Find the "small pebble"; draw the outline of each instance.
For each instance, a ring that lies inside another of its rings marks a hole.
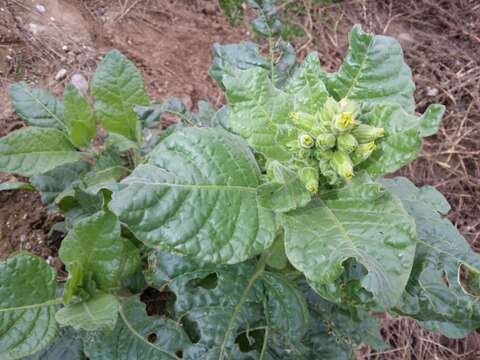
[[[68,73],[66,69],[62,69],[58,71],[55,77],[56,82],[57,81],[60,81],[66,78],[67,74]]]
[[[426,90],[426,95],[432,97],[434,97],[438,95],[439,94],[439,90],[436,88],[431,87],[427,87]]]
[[[83,96],[86,96],[88,92],[88,83],[84,76],[83,75],[79,73],[74,73],[76,74],[73,74],[70,80],[70,83],[78,89]]]
[[[29,27],[30,31],[34,34],[37,34],[39,30],[39,26],[38,25],[33,23],[29,23]]]
[[[28,237],[24,234],[21,234],[20,237],[20,242],[22,243],[26,242],[27,238]]]
[[[67,52],[69,50],[67,45],[63,45],[62,48],[63,51]]]
[[[37,11],[41,13],[45,13],[46,11],[46,10],[45,6],[38,4],[34,7],[36,7]]]

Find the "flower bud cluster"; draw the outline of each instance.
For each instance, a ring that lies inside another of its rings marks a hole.
[[[291,112],[290,118],[298,132],[297,139],[288,144],[289,149],[297,154],[291,164],[296,168],[300,178],[308,190],[313,193],[317,192],[320,179],[324,180],[332,186],[353,178],[355,167],[364,161],[372,154],[376,147],[375,141],[384,136],[384,129],[363,124],[359,119],[360,109],[356,103],[347,99],[343,99],[338,102],[332,98],[328,98],[323,108],[320,112],[313,114],[301,112]]]

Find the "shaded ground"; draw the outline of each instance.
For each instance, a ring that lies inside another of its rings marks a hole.
[[[100,57],[111,48],[118,48],[137,64],[143,73],[148,91],[153,99],[177,95],[191,108],[199,100],[206,100],[217,106],[223,101],[222,96],[207,74],[211,59],[211,46],[214,42],[231,43],[251,38],[246,26],[231,28],[214,0],[123,0],[117,1],[95,0],[0,0],[0,137],[23,124],[12,114],[5,90],[10,83],[23,79],[59,94],[74,73],[80,73],[89,79]],[[306,35],[296,40],[296,47],[303,56],[310,51],[318,51],[323,66],[330,71],[336,70],[344,56],[348,32],[353,24],[360,23],[368,30],[398,37],[404,48],[407,61],[412,68],[417,88],[417,111],[422,112],[429,103],[440,102],[447,106],[447,113],[439,134],[426,139],[421,157],[401,172],[419,185],[433,185],[447,196],[453,207],[449,217],[475,248],[480,251],[480,7],[478,0],[346,0],[339,4],[319,5],[313,0],[284,0],[279,2],[291,21],[303,29]],[[58,240],[48,238],[48,233],[55,219],[42,206],[36,193],[0,192],[0,260],[15,249],[27,249],[44,256],[54,256]],[[358,356],[365,359],[480,359],[480,341],[476,333],[461,341],[450,341],[438,335],[426,333],[409,320],[383,319],[383,333],[393,348],[381,354],[364,348]],[[68,70],[65,80],[56,81],[55,76],[60,69]],[[0,175],[0,181],[9,180],[8,176]]]

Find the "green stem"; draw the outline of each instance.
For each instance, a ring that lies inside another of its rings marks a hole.
[[[268,252],[263,252],[259,259],[254,273],[250,279],[238,303],[235,307],[234,311],[229,321],[222,344],[220,349],[219,360],[223,360],[225,355],[226,345],[234,326],[236,318],[240,312],[242,307],[245,302],[250,291],[253,285],[258,278],[264,271],[267,261],[271,254]]]

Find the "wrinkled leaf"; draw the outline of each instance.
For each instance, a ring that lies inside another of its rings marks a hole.
[[[114,193],[110,207],[130,229],[140,241],[151,247],[174,253],[192,256],[205,261],[233,263],[247,259],[269,247],[273,241],[275,226],[272,212],[259,206],[257,202],[256,193],[260,178],[260,172],[251,152],[241,139],[220,129],[191,128],[177,131],[165,139],[150,153],[148,162],[137,167],[131,175],[123,180],[123,189]]]
[[[285,91],[293,96],[293,111],[299,111],[313,114],[321,110],[326,100],[329,95],[323,81],[325,77],[323,70],[321,70],[317,53],[310,53],[305,59],[285,85]]]
[[[13,84],[9,88],[9,95],[13,106],[17,114],[22,118],[30,125],[41,127],[54,127],[64,129],[63,106],[62,102],[53,95],[42,89],[29,89],[25,82],[21,82]]]
[[[349,49],[340,70],[329,78],[327,85],[330,91],[334,93],[338,100],[345,97],[360,102],[374,104],[387,102],[401,105],[406,112],[411,113],[416,109],[413,94],[415,89],[410,69],[404,61],[403,52],[398,41],[390,37],[373,35],[363,32],[358,24],[352,30],[349,35]]]
[[[83,351],[83,344],[79,335],[71,328],[64,328],[60,330],[60,334],[50,346],[42,351],[33,355],[22,359],[24,360],[86,360]]]
[[[140,261],[138,251],[132,243],[120,236],[120,223],[113,213],[106,211],[100,211],[76,223],[62,242],[59,252],[60,258],[74,278],[79,271],[81,281],[76,284],[81,283],[84,289],[89,287],[88,281],[94,281],[97,288],[106,290],[119,287],[122,280],[135,272],[138,268]]]
[[[282,165],[279,162],[275,161],[271,163],[270,167],[274,177],[272,181],[262,184],[258,189],[258,194],[259,204],[263,207],[279,212],[286,212],[306,205],[311,199],[310,193],[306,190],[305,186],[298,177],[295,172]]]
[[[229,73],[236,69],[242,70],[246,70],[253,67],[259,67],[265,69],[270,69],[270,63],[259,54],[259,45],[251,42],[243,42],[239,44],[231,44],[223,45],[216,43],[213,46],[213,62],[209,70],[210,76],[217,82],[220,87],[224,88],[223,82],[223,78],[226,73]]]
[[[54,317],[56,303],[55,298],[56,279],[54,270],[42,259],[26,252],[22,252],[12,256],[0,264],[0,359],[19,359],[37,352],[49,345],[57,335],[57,327]]]
[[[289,123],[289,114],[291,110],[291,97],[282,91],[274,87],[266,71],[258,68],[253,68],[248,70],[236,70],[232,75],[226,74],[223,79],[230,108],[229,124],[234,132],[243,137],[254,150],[272,159],[282,161],[288,160],[291,156],[283,144],[276,140],[276,136],[279,131],[278,126]]]
[[[368,272],[361,279],[361,286],[374,295],[375,300],[381,308],[389,308],[395,305],[399,299],[410,275],[415,249],[415,229],[413,221],[404,210],[400,201],[382,188],[379,184],[367,183],[354,185],[322,194],[305,207],[288,213],[282,216],[282,222],[285,228],[286,252],[291,264],[304,273],[318,291],[328,293],[330,284],[340,277],[345,270],[345,260],[352,258],[364,266]]]
[[[87,147],[90,145],[90,141],[96,137],[96,121],[95,116],[88,103],[75,86],[69,84],[65,87],[64,94],[64,119],[66,127],[67,127],[70,139],[75,146],[80,147]]]
[[[87,356],[91,360],[123,360],[138,359],[161,360],[179,359],[178,354],[191,343],[181,325],[171,320],[157,316],[148,316],[145,309],[145,304],[141,303],[137,297],[133,297],[120,304],[119,308],[120,316],[113,331],[109,330],[98,332],[94,335],[87,335],[84,339],[84,350]]]
[[[442,332],[451,337],[457,337],[480,327],[480,305],[476,296],[469,294],[459,281],[459,273],[461,265],[465,266],[474,278],[475,274],[480,274],[480,256],[474,252],[466,241],[449,221],[441,216],[449,210],[448,204],[443,196],[432,187],[416,188],[414,184],[405,178],[399,178],[381,180],[385,187],[400,198],[406,209],[416,221],[418,243],[411,277],[400,301],[394,310],[398,313],[412,317],[419,320],[429,328]]]
[[[43,174],[36,175],[31,178],[31,182],[34,187],[41,192],[41,198],[43,203],[48,204],[52,203],[58,195],[67,189],[71,188],[71,185],[78,181],[80,179],[90,170],[91,166],[87,161],[79,161],[69,164],[65,164],[57,167]]]
[[[117,133],[126,137],[133,141],[139,140],[139,127],[134,109],[134,105],[147,105],[149,102],[148,97],[144,89],[143,81],[136,67],[126,57],[116,50],[111,50],[104,58],[98,66],[92,79],[91,90],[92,94],[95,99],[95,106],[96,112],[104,128],[109,132]]]
[[[190,335],[197,344],[197,351],[207,358],[226,359],[240,356],[235,340],[251,328],[255,327],[265,335],[259,346],[265,341],[268,346],[282,346],[286,348],[298,346],[307,328],[308,320],[308,312],[300,291],[291,283],[280,275],[256,270],[254,264],[250,262],[231,266],[206,264],[155,251],[149,257],[149,266],[145,276],[152,286],[162,289],[166,287],[176,295],[172,310],[174,319],[182,320],[186,329],[190,329]],[[252,356],[256,352],[252,349]]]
[[[70,326],[77,330],[95,331],[104,328],[114,329],[116,323],[118,314],[118,300],[112,294],[98,293],[89,300],[67,305],[55,313],[55,320],[62,326]]]
[[[29,127],[17,130],[0,139],[0,171],[18,174],[24,176],[30,176],[47,172],[58,166],[68,163],[73,163],[81,158],[81,153],[77,152],[64,133],[59,130],[52,128]]]
[[[362,121],[372,126],[385,128],[385,136],[378,141],[378,147],[369,158],[365,162],[361,164],[361,168],[366,169],[372,176],[377,177],[387,173],[394,172],[415,159],[421,150],[421,141],[422,137],[433,135],[437,130],[445,109],[444,105],[432,105],[428,107],[423,116],[419,117],[408,114],[398,105],[381,104],[373,107],[374,108],[363,116]]]

